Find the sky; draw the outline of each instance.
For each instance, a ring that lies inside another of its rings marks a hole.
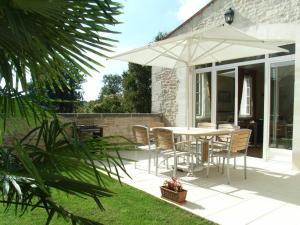
[[[169,32],[173,30],[182,23],[207,4],[211,0],[120,0],[118,1],[124,5],[123,14],[118,17],[118,19],[121,23],[112,28],[122,33],[109,36],[119,41],[114,49],[114,54],[130,50],[130,49],[146,45],[154,39],[158,32]],[[101,88],[103,86],[102,79],[105,74],[120,74],[128,68],[128,63],[100,58],[91,54],[89,55],[100,62],[104,67],[96,67],[97,71],[88,71],[92,75],[86,78],[86,82],[82,84],[83,90],[83,95],[85,101],[93,100],[97,99]]]

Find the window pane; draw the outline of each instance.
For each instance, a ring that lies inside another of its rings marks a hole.
[[[196,83],[196,106],[195,104],[196,109],[195,111],[196,113],[195,118],[196,124],[200,122],[210,122],[211,120],[211,72],[205,72],[207,73],[202,73],[195,75],[197,76]]]
[[[294,61],[291,62],[277,63],[271,65],[271,90],[270,101],[271,105],[270,112],[270,147],[275,148],[292,149],[293,127],[293,118],[294,96],[294,78],[295,72]]]
[[[217,122],[218,124],[223,123],[233,123],[234,121],[235,96],[235,70],[225,70],[221,71],[218,71],[217,74]]]

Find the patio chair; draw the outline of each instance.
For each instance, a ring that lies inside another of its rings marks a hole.
[[[179,146],[184,144],[188,141],[184,141],[175,143],[174,139],[174,135],[172,131],[167,129],[161,128],[153,128],[152,132],[153,132],[154,137],[157,150],[156,153],[156,175],[158,174],[159,160],[159,156],[163,157],[167,164],[167,169],[168,167],[168,159],[173,157],[174,159],[174,163],[173,174],[174,178],[176,175],[178,159],[179,157],[188,156],[190,153],[186,151],[179,151]]]
[[[208,158],[216,157],[220,157],[223,158],[223,163],[222,167],[224,172],[225,158],[227,159],[226,172],[228,183],[229,185],[230,181],[230,176],[229,172],[230,168],[229,169],[230,159],[233,158],[240,157],[244,157],[244,177],[246,180],[247,176],[247,163],[246,161],[247,157],[247,153],[249,142],[249,141],[251,134],[251,130],[247,129],[241,129],[233,131],[232,131],[228,145],[229,146],[223,146],[225,147],[221,150],[215,151],[214,150],[210,151],[211,157]],[[207,171],[207,176],[209,172],[209,164],[208,162]],[[212,142],[212,149],[214,149],[214,142]]]
[[[198,123],[197,126],[197,128],[201,128],[212,129],[216,129],[217,127],[218,126],[214,123],[204,122],[200,123]],[[208,140],[206,139],[210,139],[213,137],[200,137],[202,136],[198,137],[198,139],[203,140],[203,139]]]
[[[223,135],[217,136],[215,141],[214,142],[214,147],[213,151],[219,151],[217,150],[223,149],[224,145],[227,146],[230,141],[231,135],[229,134],[227,135]],[[222,130],[226,130],[233,131],[240,129],[240,127],[236,125],[229,123],[225,123],[227,124],[220,124],[218,125],[218,129]],[[236,158],[234,158],[234,168],[236,168]],[[220,163],[220,158],[218,158],[218,166]],[[219,166],[218,169],[219,171]]]
[[[224,124],[220,124],[218,125],[218,129],[224,129],[235,130],[240,129],[240,127],[231,123],[226,123]]]
[[[227,135],[220,135],[216,137],[215,144],[224,144],[224,143],[226,144],[230,142],[230,138],[232,136],[229,134]],[[227,123],[229,124],[219,124],[218,127],[219,130],[225,130],[234,131],[240,129],[240,127],[233,124]]]
[[[199,164],[199,158],[201,155],[201,151],[199,151],[199,145],[206,141],[208,141],[212,139],[212,137],[208,136],[210,137],[198,136],[200,137],[196,137],[194,142],[192,142],[192,146],[195,146],[196,150],[196,152],[195,154],[197,158],[196,159],[197,164]],[[212,129],[216,129],[217,127],[218,126],[214,123],[206,122],[202,122],[197,124],[197,128],[203,128]],[[207,158],[207,156],[203,156],[203,158]]]
[[[164,122],[157,121],[153,121],[148,123],[148,127],[152,128],[159,127],[165,127],[165,126]]]
[[[217,125],[215,123],[205,122],[200,122],[202,123],[198,123],[197,126],[198,128],[202,128],[215,129],[217,128]]]
[[[150,122],[146,125],[150,128],[150,129],[155,128],[161,127],[165,127],[165,126],[164,122],[154,121]],[[154,137],[152,132],[151,129],[149,135],[150,137],[150,141],[153,142],[154,142]]]
[[[139,125],[136,125],[132,126],[133,135],[135,140],[136,146],[137,149],[141,150],[148,151],[149,156],[148,161],[148,172],[149,174],[151,169],[151,165],[152,151],[153,153],[156,149],[155,145],[150,143],[152,142],[150,140],[149,128],[145,126]],[[135,168],[137,168],[137,160],[138,162],[137,156],[137,152],[135,152]]]

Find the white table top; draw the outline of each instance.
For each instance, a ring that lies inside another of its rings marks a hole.
[[[160,128],[167,129],[173,131],[174,134],[181,135],[201,136],[213,136],[224,135],[228,134],[232,132],[232,130],[220,129],[203,128],[199,128],[191,127],[190,128],[186,127],[154,127],[156,128]]]

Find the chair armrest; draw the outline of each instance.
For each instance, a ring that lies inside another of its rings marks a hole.
[[[217,144],[221,145],[228,146],[229,142],[216,141],[212,141],[213,144]]]

